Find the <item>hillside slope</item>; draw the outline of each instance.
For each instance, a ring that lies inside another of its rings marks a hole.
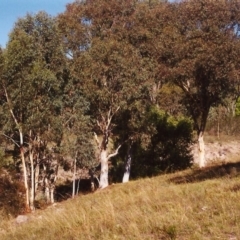
[[[137,239],[202,239],[240,239],[240,174],[240,163],[233,163],[227,165],[217,166],[201,170],[197,169],[193,169],[173,174],[165,175],[149,179],[143,179],[125,184],[120,184],[112,185],[106,189],[92,194],[79,196],[76,199],[57,204],[43,211],[38,211],[28,216],[27,223],[17,224],[15,220],[3,221],[0,222],[0,239],[15,239],[19,240],[36,239],[40,240],[49,239],[108,239]]]

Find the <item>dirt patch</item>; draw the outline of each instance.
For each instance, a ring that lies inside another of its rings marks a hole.
[[[205,148],[205,152],[206,160],[208,164],[214,164],[220,162],[226,163],[227,162],[235,162],[240,161],[240,141],[231,141],[227,142],[222,142],[206,143]],[[193,159],[194,157],[194,163],[198,163],[198,149],[197,144],[195,144],[192,149]]]

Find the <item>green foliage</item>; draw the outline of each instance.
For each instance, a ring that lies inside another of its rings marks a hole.
[[[240,98],[238,98],[236,103],[235,114],[236,116],[240,116]]]
[[[61,144],[61,155],[69,157],[73,160],[77,159],[77,168],[86,168],[90,169],[94,168],[100,163],[96,160],[94,143],[93,141],[92,126],[90,117],[87,113],[89,109],[89,105],[80,93],[76,89],[72,89],[70,98],[66,93],[64,99],[64,113],[62,116],[62,123],[64,127],[64,131],[63,138]]]
[[[139,127],[142,132],[138,134],[138,138],[135,138],[132,147],[132,163],[131,174],[132,178],[135,178],[155,175],[168,172],[185,169],[191,166],[193,162],[193,159],[190,148],[193,143],[193,125],[191,119],[184,117],[176,117],[169,115],[165,112],[158,109],[159,108],[152,107],[146,114],[144,122]],[[116,157],[112,162],[113,166],[111,170],[111,175],[112,181],[121,181],[122,179],[124,159],[126,158],[127,148],[127,143],[121,148],[119,157]],[[143,126],[145,127],[143,132]]]
[[[53,175],[50,162],[54,162],[52,154],[58,148],[62,135],[62,128],[60,118],[60,104],[62,96],[62,88],[64,84],[64,76],[66,64],[66,59],[62,50],[61,40],[58,33],[55,19],[42,11],[34,15],[27,14],[27,16],[18,20],[15,25],[10,35],[9,41],[3,54],[4,62],[3,74],[0,76],[1,80],[1,88],[4,95],[0,112],[3,135],[15,145],[16,154],[15,157],[20,158],[20,150],[24,150],[25,155],[21,155],[22,164],[21,169],[24,173],[25,191],[29,191],[28,183],[31,187],[31,195],[35,197],[35,192],[40,184],[38,177],[47,178]],[[26,192],[26,207],[29,203],[28,196]],[[43,184],[47,181],[42,180]],[[36,182],[36,190],[34,187]]]
[[[136,146],[136,154],[132,159],[136,159],[133,164],[132,170],[133,172],[133,176],[149,176],[158,174],[161,172],[166,172],[178,170],[187,168],[191,166],[193,161],[192,156],[190,152],[190,147],[192,143],[192,123],[189,119],[181,117],[182,118],[175,118],[165,113],[153,108],[150,111],[146,120],[146,125],[148,125],[151,132],[149,137],[147,145],[144,147],[143,142]]]
[[[172,33],[168,39],[170,52],[168,61],[171,69],[172,81],[184,91],[184,99],[183,104],[185,105],[194,121],[195,127],[198,132],[204,132],[210,108],[220,103],[225,97],[234,92],[238,77],[238,72],[239,60],[238,56],[240,52],[238,32],[235,31],[235,23],[239,22],[240,18],[239,9],[239,4],[235,1],[221,1],[192,0],[182,2],[176,5],[175,11],[171,16],[173,21],[171,25]]]
[[[11,136],[15,129],[21,127],[25,138],[31,129],[34,134],[34,138],[37,135],[49,141],[50,134],[48,134],[50,129],[49,126],[54,126],[57,122],[56,116],[58,113],[57,103],[60,97],[59,96],[63,79],[64,63],[64,58],[59,37],[58,36],[55,20],[42,11],[35,15],[29,15],[17,21],[13,30],[10,35],[10,39],[4,52],[4,72],[2,79],[3,86],[9,99],[5,99],[1,113],[1,117],[5,120],[3,129],[7,134]],[[16,122],[9,110],[11,109],[19,125],[16,127]],[[53,134],[57,137],[57,131]]]

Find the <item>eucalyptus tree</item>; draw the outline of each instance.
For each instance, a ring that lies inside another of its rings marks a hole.
[[[122,140],[113,150],[113,144],[108,144],[118,135],[114,130],[118,124],[118,117],[136,101],[140,96],[145,78],[145,74],[140,74],[142,63],[138,50],[129,44],[125,38],[128,25],[132,23],[128,21],[135,7],[135,1],[94,1],[76,2],[67,6],[66,12],[59,17],[59,25],[63,34],[66,47],[66,51],[70,56],[72,74],[79,81],[77,86],[82,89],[87,99],[90,103],[90,113],[95,122],[94,130],[95,138],[98,148],[98,157],[101,164],[100,188],[108,187],[108,161],[113,157],[117,155],[120,147],[126,139]],[[109,145],[112,145],[112,153],[109,153]]]
[[[167,82],[169,74],[169,70],[167,62],[166,51],[166,46],[162,40],[165,36],[165,29],[169,28],[169,13],[171,10],[171,5],[166,3],[166,1],[138,1],[134,10],[127,20],[128,24],[127,30],[123,32],[122,37],[129,44],[137,51],[141,59],[141,74],[145,80],[144,81],[142,94],[135,105],[128,109],[128,125],[125,131],[130,139],[124,169],[123,183],[129,180],[131,162],[133,157],[134,150],[132,148],[140,143],[145,146],[149,144],[152,134],[145,122],[146,113],[153,105],[159,108],[164,106],[164,108],[169,110],[169,106],[167,106],[167,102],[171,101],[169,95],[163,99],[163,94],[160,94],[163,88],[169,92],[169,86]]]
[[[97,167],[98,163],[96,160],[95,152],[94,139],[91,130],[92,125],[90,117],[88,113],[89,109],[89,104],[86,100],[81,92],[75,85],[75,79],[69,77],[66,86],[64,89],[63,98],[63,104],[61,118],[63,129],[63,138],[61,144],[61,153],[66,160],[70,159],[73,172],[73,182],[72,197],[76,196],[76,187],[77,173],[79,169],[81,170],[86,169],[90,173],[94,173],[94,169]],[[92,190],[94,190],[93,177],[92,175],[91,178]],[[80,177],[78,174],[78,182],[80,181]]]
[[[20,151],[26,192],[26,207],[34,209],[34,203],[36,182],[39,171],[40,161],[44,161],[48,143],[57,144],[61,136],[61,130],[58,117],[60,107],[61,89],[64,72],[64,55],[61,47],[61,43],[56,26],[55,19],[43,12],[40,12],[35,15],[28,15],[24,18],[19,19],[16,23],[10,35],[10,39],[4,52],[4,73],[1,77],[2,88],[5,96],[5,100],[1,114],[5,121],[3,130],[6,137],[11,140]],[[31,185],[28,184],[28,176],[31,177]],[[30,172],[28,172],[28,164],[30,167]]]
[[[190,114],[194,122],[198,137],[199,149],[199,166],[204,168],[205,164],[204,143],[203,137],[210,108],[218,104],[234,90],[234,85],[239,79],[239,52],[240,54],[239,35],[240,5],[238,1],[222,1],[190,0],[172,4],[172,10],[169,14],[169,27],[166,31],[165,37],[163,40],[167,50],[168,63],[171,70],[171,78],[174,83],[182,89],[184,95],[183,102]]]

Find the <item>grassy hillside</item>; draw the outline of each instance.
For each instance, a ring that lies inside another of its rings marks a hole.
[[[148,239],[197,239],[201,240],[208,239],[240,239],[240,176],[238,173],[240,170],[240,164],[236,163],[231,163],[233,164],[207,168],[203,170],[193,169],[173,174],[165,175],[149,179],[143,179],[125,184],[120,184],[112,185],[107,189],[90,194],[80,196],[73,200],[69,200],[65,202],[56,204],[43,211],[37,211],[29,216],[28,223],[17,224],[14,219],[7,221],[0,221],[0,240],[9,239],[23,240],[32,239],[67,239],[90,239],[127,239],[131,240]]]

